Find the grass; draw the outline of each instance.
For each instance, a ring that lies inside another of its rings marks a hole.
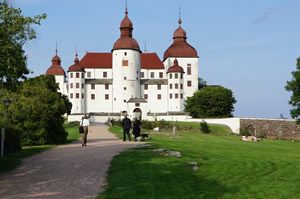
[[[0,174],[6,172],[10,171],[16,168],[21,164],[21,160],[24,158],[43,152],[52,148],[56,147],[56,145],[44,145],[40,146],[25,146],[21,148],[23,149],[15,153],[6,154],[4,157],[0,157]],[[72,125],[66,125],[65,128],[69,135],[68,135],[67,139],[67,143],[70,143],[76,140],[81,136],[78,132],[78,126]]]
[[[286,198],[293,199],[300,198],[300,142],[295,142],[272,140],[265,139],[261,142],[254,143],[250,142],[241,142],[239,136],[219,136],[188,132],[180,132],[177,139],[168,136],[158,135],[153,135],[151,140],[152,146],[150,147],[132,149],[117,156],[113,160],[109,170],[108,181],[109,182],[105,192],[98,196],[99,199],[128,198],[135,199],[161,199],[208,198],[253,199],[267,198],[275,199]],[[156,153],[149,151],[152,148],[163,148],[180,151],[183,158],[169,157],[163,157]],[[199,170],[193,172],[191,167],[186,163],[194,161],[198,163]],[[113,126],[110,130],[120,136],[121,128]]]

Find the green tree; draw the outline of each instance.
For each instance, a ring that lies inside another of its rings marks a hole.
[[[287,82],[287,84],[285,87],[286,90],[292,92],[292,95],[289,102],[294,108],[290,110],[290,112],[293,119],[294,117],[299,125],[300,121],[300,118],[299,120],[300,112],[300,56],[298,59],[297,57],[296,71],[293,71],[292,74],[292,80]]]
[[[42,75],[37,77],[26,80],[22,82],[17,92],[11,93],[10,97],[13,102],[10,107],[9,112],[10,117],[9,120],[9,124],[21,130],[21,141],[23,145],[32,145],[53,144],[64,143],[66,140],[67,134],[63,127],[64,121],[64,114],[70,113],[72,105],[64,95],[57,91],[58,86],[53,75]]]
[[[193,96],[187,99],[185,106],[185,112],[189,113],[192,117],[197,118],[203,118],[224,117],[232,117],[232,112],[234,111],[234,107],[233,105],[237,102],[231,90],[220,86],[213,87],[209,86],[207,86],[200,90],[196,92],[195,92]]]
[[[5,0],[1,0],[0,3],[0,88],[4,87],[10,89],[15,89],[16,85],[20,79],[26,79],[25,75],[29,74],[29,70],[27,67],[27,58],[24,53],[23,46],[27,41],[32,40],[36,38],[36,33],[32,26],[34,24],[40,25],[40,21],[46,18],[46,14],[39,15],[32,17],[24,17],[21,10],[13,7]]]

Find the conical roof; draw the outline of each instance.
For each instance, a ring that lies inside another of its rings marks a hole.
[[[184,73],[184,69],[180,66],[178,65],[178,61],[175,57],[174,63],[173,61],[174,65],[169,68],[167,72],[170,73],[171,72],[175,72]]]
[[[78,56],[76,53],[76,59],[75,57],[74,63],[71,67],[70,65],[68,72],[72,72],[70,71],[75,72],[73,71],[80,72],[84,72],[85,71],[83,66],[79,64],[79,60],[77,56]]]
[[[56,49],[56,54],[52,59],[52,65],[47,69],[46,74],[49,75],[62,75],[66,76],[65,72],[61,65],[61,60],[59,56],[57,55],[57,51]]]

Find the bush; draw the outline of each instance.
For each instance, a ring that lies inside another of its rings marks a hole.
[[[111,121],[113,127],[114,126],[118,126],[122,127],[122,123],[120,119],[118,120],[117,120],[113,118]]]
[[[201,132],[206,134],[210,133],[210,130],[207,123],[205,121],[201,121],[203,122],[200,122],[200,128]]]
[[[66,124],[64,124],[65,129],[67,127],[73,127],[78,126],[79,128],[80,122],[76,121],[71,121],[73,122],[70,122]]]
[[[5,135],[4,148],[4,152],[5,154],[10,153],[16,152],[20,150],[21,150],[21,144],[20,139],[21,131],[16,129],[11,128],[7,128],[6,130],[5,128]],[[3,133],[0,133],[0,138],[2,134]],[[0,145],[1,147],[1,142]]]
[[[243,136],[250,136],[250,133],[247,128],[242,128],[244,129],[240,129],[240,135]]]

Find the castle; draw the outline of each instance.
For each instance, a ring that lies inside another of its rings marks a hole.
[[[114,44],[111,52],[103,53],[93,53],[87,52],[80,61],[77,54],[73,65],[70,66],[66,74],[61,65],[61,60],[56,51],[56,56],[53,57],[52,64],[48,69],[46,74],[55,76],[56,81],[62,94],[66,95],[72,104],[72,108],[71,115],[68,116],[69,121],[79,120],[85,114],[89,114],[93,121],[101,122],[106,121],[109,117],[118,119],[123,111],[127,111],[130,118],[140,117],[143,119],[153,120],[160,116],[167,117],[179,117],[183,118],[187,116],[184,112],[184,104],[186,99],[192,96],[194,92],[198,90],[198,55],[196,50],[187,41],[186,31],[181,26],[182,22],[180,18],[178,19],[179,26],[175,31],[173,35],[173,44],[165,51],[162,62],[156,53],[152,53],[142,52],[137,41],[132,36],[133,28],[133,24],[129,18],[127,9],[126,7],[125,16],[120,25],[120,37]]]

